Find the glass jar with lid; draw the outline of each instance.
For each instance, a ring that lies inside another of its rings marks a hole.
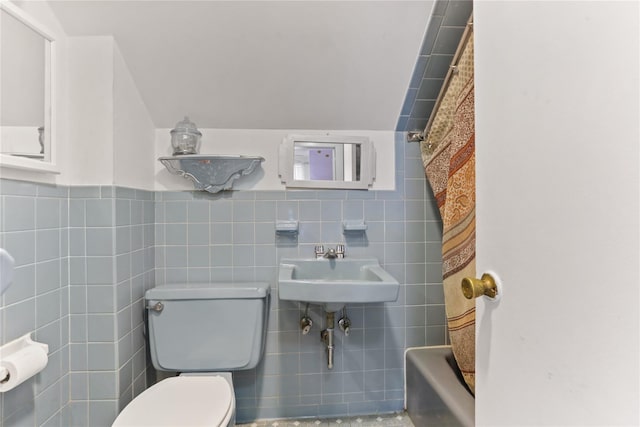
[[[175,128],[170,131],[171,137],[171,142],[173,149],[173,155],[179,155],[198,154],[200,146],[202,133],[197,128],[195,123],[191,122],[186,115],[184,119],[176,124]]]

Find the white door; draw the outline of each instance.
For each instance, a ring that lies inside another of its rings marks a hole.
[[[639,275],[639,167],[639,75],[639,2],[568,2],[476,1],[474,7],[475,22],[477,189],[477,273],[493,270],[502,278],[504,289],[500,303],[478,302],[477,335],[476,421],[478,426],[561,425],[640,425]]]

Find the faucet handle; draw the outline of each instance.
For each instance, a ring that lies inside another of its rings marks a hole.
[[[315,248],[315,253],[316,257],[322,257],[324,254],[324,246],[322,245],[316,245]]]
[[[343,258],[345,254],[345,245],[343,244],[338,244],[336,247],[335,251],[339,258]]]

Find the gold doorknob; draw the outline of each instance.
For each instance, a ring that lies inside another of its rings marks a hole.
[[[476,298],[480,296],[485,295],[491,298],[496,298],[498,291],[496,281],[492,275],[486,273],[482,275],[481,279],[467,277],[462,279],[461,285],[463,294],[464,294],[465,298],[470,299]]]

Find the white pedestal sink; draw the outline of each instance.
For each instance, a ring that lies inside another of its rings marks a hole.
[[[341,309],[346,303],[368,303],[397,301],[400,283],[383,269],[376,258],[362,259],[347,258],[339,259],[296,259],[290,258],[281,260],[279,267],[278,286],[279,299],[299,301],[324,305],[325,312],[335,312]]]

